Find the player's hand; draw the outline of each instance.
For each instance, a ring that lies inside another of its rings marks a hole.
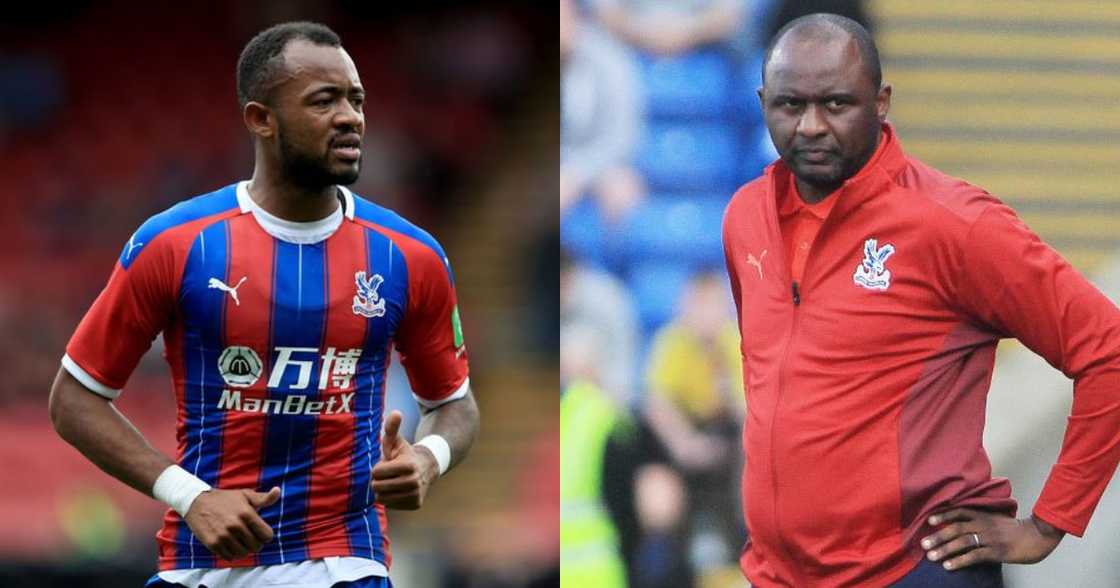
[[[406,510],[415,510],[421,507],[429,488],[439,474],[439,466],[433,454],[424,446],[415,447],[407,442],[399,433],[402,417],[400,411],[393,411],[387,419],[381,445],[382,456],[380,461],[372,468],[372,487],[375,494],[376,501],[390,508]]]
[[[235,560],[259,551],[263,545],[273,540],[273,531],[258,514],[258,510],[276,503],[280,497],[280,487],[275,487],[266,493],[245,489],[230,490],[214,489],[202,493],[193,502],[184,519],[194,534],[209,550],[225,560]]]
[[[971,509],[960,508],[930,516],[929,524],[947,526],[922,539],[921,545],[930,561],[941,561],[946,569],[955,570],[982,562],[1035,563],[1042,560],[1054,550],[1064,535],[1064,532],[1035,517],[1020,520],[1010,516]]]

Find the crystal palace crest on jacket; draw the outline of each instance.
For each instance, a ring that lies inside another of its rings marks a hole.
[[[370,318],[383,316],[385,312],[385,300],[380,298],[378,291],[379,286],[383,283],[384,279],[380,274],[374,274],[367,279],[366,271],[358,271],[355,276],[357,292],[354,297],[352,310],[356,314]]]
[[[884,266],[887,261],[895,251],[894,245],[888,243],[879,248],[877,239],[866,239],[864,247],[864,258],[857,267],[853,276],[853,280],[855,284],[871,290],[886,290],[890,287],[891,271]]]

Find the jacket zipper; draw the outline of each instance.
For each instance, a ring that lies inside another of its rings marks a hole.
[[[774,521],[779,541],[788,561],[794,564],[795,560],[786,541],[780,521],[780,509],[778,505],[778,486],[777,463],[774,450],[775,430],[781,400],[784,395],[787,377],[789,352],[793,344],[799,321],[799,308],[801,300],[799,283],[791,280],[791,288],[793,308],[793,318],[787,343],[783,352],[779,376],[779,395],[774,410],[774,416],[771,423],[770,436],[770,444],[772,493],[774,504]],[[790,570],[796,577],[798,571],[794,568]]]
[[[778,505],[778,484],[777,467],[774,450],[775,424],[778,419],[778,412],[782,398],[785,392],[788,368],[788,358],[790,350],[794,343],[798,329],[800,316],[799,308],[801,303],[801,288],[798,282],[793,280],[792,271],[790,275],[791,289],[791,299],[793,306],[793,315],[788,340],[782,355],[781,364],[779,371],[779,390],[772,417],[770,432],[770,448],[772,483],[772,494],[774,506],[774,521],[778,540],[786,557],[794,566],[790,571],[798,585],[803,585],[799,576],[797,562],[792,553],[784,535],[779,518],[780,512]],[[823,222],[810,246],[807,258],[812,260],[812,253],[830,219],[834,215],[830,214]],[[808,260],[802,272],[802,282],[807,274],[808,266]]]

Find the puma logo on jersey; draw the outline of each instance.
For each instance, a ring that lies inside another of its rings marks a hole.
[[[127,248],[123,259],[128,260],[132,256],[132,252],[137,248],[143,246],[144,242],[135,243],[135,235],[133,235],[126,244]]]
[[[760,255],[757,259],[750,253],[748,253],[747,258],[747,264],[755,266],[758,271],[759,277],[761,280],[763,277],[761,262],[767,253],[767,250],[763,250]]]
[[[890,287],[891,271],[885,267],[885,263],[895,252],[894,246],[888,243],[879,248],[877,239],[866,239],[864,247],[864,258],[856,268],[853,278],[855,284],[871,290],[886,290]]]
[[[209,278],[208,288],[217,289],[229,293],[234,300],[236,305],[240,305],[237,289],[246,281],[247,276],[243,276],[237,283],[235,286],[231,287],[226,284],[217,278]]]

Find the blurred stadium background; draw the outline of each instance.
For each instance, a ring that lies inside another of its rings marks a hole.
[[[890,116],[907,151],[935,167],[984,187],[1011,205],[1029,225],[1114,300],[1120,299],[1120,196],[1120,3],[1102,1],[844,0],[697,0],[673,3],[638,0],[561,0],[561,304],[562,550],[584,556],[564,559],[564,578],[585,571],[601,586],[625,586],[616,569],[625,566],[631,586],[744,586],[734,563],[740,548],[716,522],[741,519],[733,481],[721,489],[732,501],[694,494],[711,486],[714,473],[741,465],[725,454],[738,448],[737,433],[727,420],[743,412],[734,367],[726,361],[726,329],[735,325],[730,293],[712,298],[702,277],[724,264],[719,232],[723,208],[737,187],[755,178],[774,157],[755,96],[763,50],[772,33],[795,16],[820,11],[842,13],[867,24],[880,46],[886,80],[895,86]],[[1000,346],[985,441],[997,475],[1010,477],[1024,513],[1033,505],[1058,450],[1071,399],[1070,381],[1013,341]],[[1119,586],[1120,491],[1114,485],[1105,496],[1084,539],[1067,538],[1050,558],[1036,566],[1008,566],[1007,586]],[[604,417],[597,434],[563,419],[578,401]],[[581,536],[565,529],[590,529],[592,519],[613,529]],[[598,501],[597,514],[589,516],[585,503]]]
[[[47,393],[69,335],[107,278],[122,244],[145,218],[182,199],[251,175],[252,145],[241,122],[234,90],[236,60],[243,45],[256,31],[285,20],[318,20],[335,29],[354,58],[368,94],[364,167],[355,190],[404,214],[434,234],[446,247],[455,268],[475,392],[483,415],[481,435],[467,463],[439,483],[422,512],[390,515],[395,580],[399,586],[512,587],[556,584],[558,553],[557,309],[557,248],[555,207],[558,77],[551,31],[556,13],[518,2],[384,4],[353,1],[256,0],[165,3],[124,0],[116,2],[70,2],[64,8],[32,3],[6,7],[0,30],[0,230],[7,244],[0,253],[0,353],[5,381],[0,397],[0,586],[139,587],[153,571],[160,506],[101,473],[55,435],[46,416]],[[174,403],[158,340],[117,403],[154,444],[173,455]],[[390,385],[390,406],[406,411],[406,427],[415,425],[416,409],[399,370]]]

